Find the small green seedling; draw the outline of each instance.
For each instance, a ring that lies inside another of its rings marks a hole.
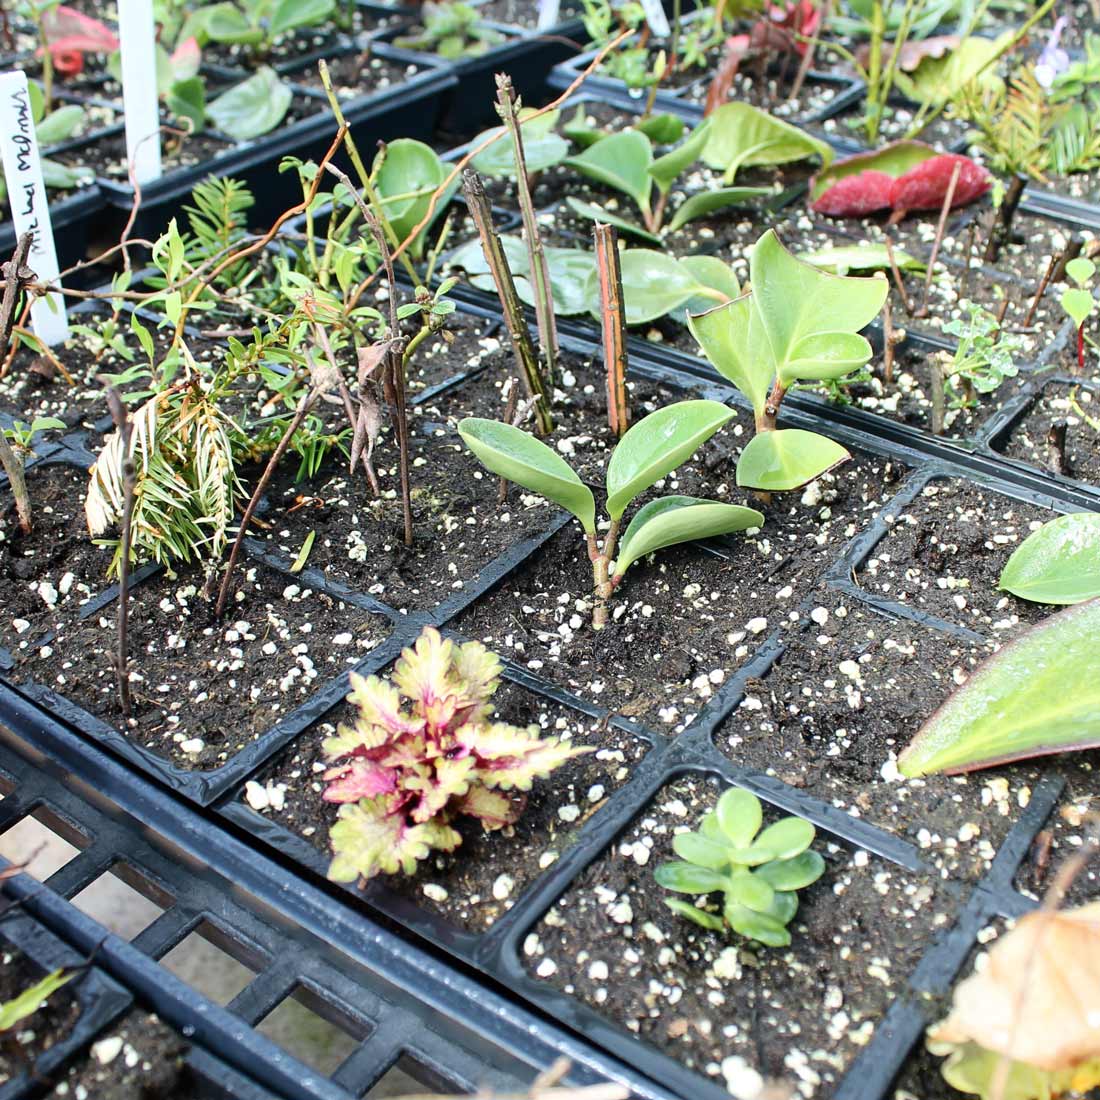
[[[50,417],[35,418],[29,426],[16,420],[11,428],[0,429],[0,467],[8,477],[16,508],[19,525],[25,535],[32,531],[32,511],[24,473],[27,458],[33,455],[33,444],[35,436],[40,432],[53,429],[64,429],[66,425],[60,420]]]
[[[816,835],[813,824],[795,816],[783,818],[761,831],[763,811],[759,798],[742,788],[730,788],[720,797],[715,809],[704,816],[697,831],[678,833],[673,839],[673,848],[680,860],[667,862],[655,870],[654,880],[665,889],[696,896],[721,893],[721,912],[705,909],[678,898],[666,898],[666,905],[674,912],[709,930],[720,931],[731,930],[746,938],[773,947],[787,946],[792,941],[787,927],[798,909],[797,891],[815,882],[826,870],[822,855],[809,849]]]
[[[1023,338],[1005,332],[995,316],[976,303],[969,301],[963,303],[967,316],[954,319],[943,325],[944,332],[959,339],[956,351],[943,366],[944,389],[952,408],[969,408],[977,404],[979,394],[992,393],[1007,379],[1018,375],[1015,356],[1023,350]]]
[[[1097,267],[1092,260],[1082,257],[1078,257],[1066,263],[1066,272],[1076,285],[1065,290],[1060,299],[1062,307],[1074,322],[1077,333],[1077,371],[1083,372],[1085,364],[1085,325],[1095,308],[1095,300],[1093,296],[1091,283]]]
[[[72,978],[72,974],[66,975],[59,969],[48,974],[40,981],[9,1001],[0,1003],[0,1039],[15,1026],[36,1013],[49,998]]]
[[[889,289],[884,277],[858,278],[829,274],[799,260],[784,248],[774,230],[769,230],[756,242],[750,260],[750,290],[724,305],[689,317],[689,327],[713,366],[752,402],[757,432],[742,452],[736,471],[737,485],[764,492],[794,490],[851,457],[845,448],[825,436],[802,429],[777,429],[777,418],[783,398],[795,382],[840,379],[862,368],[871,358],[871,345],[859,333],[881,310]]]
[[[607,511],[611,522],[602,546],[598,544],[594,495],[570,466],[545,443],[509,424],[481,418],[466,418],[458,424],[459,433],[476,457],[492,472],[538,494],[568,510],[580,520],[586,536],[596,598],[592,625],[597,631],[607,625],[609,599],[631,565],[644,556],[671,545],[762,527],[765,517],[752,508],[677,495],[664,496],[648,502],[633,516],[619,544],[621,521],[630,502],[685,461],[734,415],[733,410],[714,400],[676,402],[645,417],[625,433],[612,454],[606,471]]]

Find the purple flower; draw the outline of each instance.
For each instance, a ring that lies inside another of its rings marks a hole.
[[[1049,40],[1039,57],[1034,70],[1037,81],[1044,89],[1049,90],[1057,77],[1069,68],[1070,60],[1067,52],[1059,46],[1060,37],[1067,23],[1066,17],[1062,16],[1057,19]]]

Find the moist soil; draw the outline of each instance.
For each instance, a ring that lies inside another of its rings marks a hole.
[[[954,921],[954,903],[937,877],[911,874],[819,835],[814,846],[826,859],[825,874],[799,895],[800,909],[791,924],[792,946],[773,950],[700,928],[672,913],[663,903],[668,894],[653,883],[652,870],[671,857],[673,833],[692,828],[717,801],[717,784],[691,774],[664,787],[614,844],[579,877],[523,942],[524,963],[533,975],[576,997],[601,1015],[698,1072],[725,1084],[733,1094],[752,1094],[760,1078],[797,1085],[801,1097],[826,1096],[869,1041],[890,1004],[907,992],[907,981],[921,955]]]
[[[99,177],[124,182],[128,180],[128,166],[124,132],[108,132],[93,140],[70,148],[55,155],[54,159],[70,167],[88,167]],[[233,146],[232,142],[205,132],[189,136],[181,142],[165,141],[162,146],[162,165],[166,172],[204,163]]]
[[[384,891],[396,894],[472,933],[484,931],[512,906],[526,887],[554,863],[575,841],[580,829],[628,779],[648,748],[643,740],[505,681],[494,696],[495,720],[521,726],[536,725],[548,734],[597,750],[566,762],[547,779],[536,779],[520,820],[498,832],[486,832],[475,819],[462,817],[455,822],[463,841],[454,853],[434,853],[413,876],[388,876],[381,885]],[[302,734],[292,749],[247,785],[242,798],[269,819],[305,839],[327,858],[331,853],[328,835],[337,818],[338,805],[324,801],[321,776],[328,767],[321,754],[321,741],[334,733],[337,724],[354,721],[354,709],[345,703]]]
[[[864,592],[999,640],[1015,632],[1020,624],[1032,624],[1048,616],[1054,609],[1047,605],[1032,603],[998,590],[997,581],[1011,553],[1034,530],[1057,514],[956,479],[935,479],[890,522],[888,533],[853,571],[854,578]]]
[[[786,637],[783,652],[765,675],[749,680],[741,704],[715,733],[716,745],[737,765],[756,769],[913,843],[923,861],[945,877],[977,880],[989,870],[993,857],[1051,761],[1025,763],[957,777],[932,776],[907,781],[897,770],[897,757],[927,719],[995,648],[991,643],[972,643],[906,620],[893,620],[834,592],[822,591],[808,621]],[[1094,752],[1060,758],[1076,774],[1085,774],[1100,755]]]
[[[1051,427],[1055,422],[1066,421],[1065,457],[1069,464],[1065,472],[1077,480],[1092,484],[1100,483],[1100,432],[1085,421],[1072,405],[1071,397],[1084,413],[1100,421],[1100,398],[1095,390],[1052,383],[1045,387],[1014,426],[1003,445],[997,447],[1009,456],[1044,470],[1059,473],[1053,464],[1048,439]]]
[[[32,1015],[4,1034],[4,1041],[0,1043],[0,1087],[24,1071],[30,1071],[38,1058],[58,1043],[66,1040],[80,1015],[80,1004],[67,986],[62,986]],[[0,1004],[6,1004],[45,978],[44,972],[15,948],[5,942],[0,948]]]
[[[847,108],[811,128],[832,139],[839,139],[863,146],[867,144],[863,120],[864,107],[862,102]],[[941,150],[952,151],[966,138],[969,128],[965,122],[948,118],[941,114],[925,124],[916,139]],[[916,118],[917,108],[908,105],[892,104],[887,107],[882,119],[876,149],[890,142],[905,139]]]
[[[488,0],[477,5],[478,12],[482,19],[490,22],[507,24],[533,30],[537,28],[538,20],[538,5],[530,0]],[[574,0],[561,0],[559,8],[559,22],[575,17],[582,11],[582,5]]]
[[[27,471],[27,488],[32,507],[32,532],[26,536],[19,527],[12,499],[5,486],[3,514],[0,518],[0,578],[5,593],[3,614],[0,618],[0,644],[17,655],[30,653],[46,631],[61,628],[79,615],[81,607],[107,585],[105,578],[111,553],[93,544],[87,532],[83,511],[83,499],[88,483],[87,473],[71,465],[49,464]]]
[[[812,120],[820,119],[829,112],[838,96],[846,90],[847,85],[807,76],[797,97],[789,98],[800,60],[795,54],[788,66],[770,66],[763,79],[759,78],[752,63],[746,64],[731,85],[726,102],[744,102],[768,112],[775,117],[797,125],[805,125]],[[705,105],[714,72],[714,66],[720,61],[721,49],[716,47],[707,54],[712,63],[707,70],[708,75],[696,78],[687,88],[681,98],[686,103]]]
[[[84,1060],[67,1069],[49,1096],[53,1100],[202,1100],[203,1095],[183,1060],[189,1045],[185,1039],[155,1016],[135,1009],[105,1032],[92,1044]]]
[[[403,64],[370,54],[369,47],[362,52],[340,54],[329,58],[327,62],[334,87],[342,100],[371,94],[403,84],[422,70],[413,64]],[[323,85],[316,65],[308,64],[302,68],[291,70],[288,74],[298,85],[323,92]]]
[[[131,598],[129,626],[133,712],[128,722],[119,714],[114,666],[116,624],[114,605],[84,620],[64,623],[48,643],[22,657],[12,675],[17,682],[36,681],[120,730],[135,743],[187,770],[215,769],[305,703],[316,690],[363,659],[389,632],[384,620],[279,573],[244,560],[235,574],[234,593],[222,623],[215,622],[213,601],[202,598],[203,575],[194,569],[172,579],[163,571],[136,587]]]

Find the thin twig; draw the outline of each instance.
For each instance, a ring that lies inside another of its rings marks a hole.
[[[883,237],[889,263],[894,281],[906,313],[910,317],[913,313],[912,304],[904,285],[903,280],[894,255],[892,243],[888,233],[884,233]]]
[[[119,703],[122,715],[129,719],[131,712],[131,701],[128,668],[128,628],[129,584],[132,538],[132,520],[135,496],[136,470],[131,450],[132,424],[124,402],[117,388],[101,379],[105,385],[107,401],[111,417],[121,442],[123,493],[123,505],[120,534],[119,587],[116,627],[116,649],[115,660]]]
[[[955,164],[941,210],[938,222],[932,251],[927,269],[923,290],[922,304],[917,317],[923,317],[928,315],[928,298],[932,279],[946,227],[947,220],[953,201],[962,165],[960,161]]]
[[[802,56],[800,65],[788,96],[789,101],[795,100],[801,91],[803,84],[812,66],[816,49],[820,42],[819,34],[808,40],[806,52]],[[822,29],[828,25],[831,14],[832,0],[823,0],[820,9],[820,15],[818,27]]]
[[[616,231],[613,226],[596,222],[593,231],[600,287],[600,299],[609,425],[616,437],[621,439],[629,427],[630,418],[626,384],[627,356],[625,311]]]
[[[1036,293],[1029,306],[1023,322],[1023,328],[1029,328],[1033,321],[1037,309],[1054,272],[1058,257],[1056,255],[1051,257],[1045,272],[1039,283]]]

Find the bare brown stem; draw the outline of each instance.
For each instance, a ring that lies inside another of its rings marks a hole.
[[[983,253],[983,263],[993,263],[997,258],[1001,249],[1011,238],[1012,224],[1026,184],[1026,178],[1015,174],[1006,191],[994,222]]]
[[[600,285],[600,297],[609,426],[616,437],[621,439],[629,427],[630,418],[626,382],[626,375],[628,367],[625,312],[617,238],[614,227],[597,222],[594,227],[594,239]]]
[[[1072,472],[1066,449],[1068,423],[1066,419],[1060,418],[1051,423],[1047,436],[1048,463],[1051,469],[1056,475],[1068,477],[1072,476]]]
[[[945,353],[940,352],[930,357],[929,364],[931,371],[932,399],[932,421],[931,426],[933,434],[939,436],[943,434],[945,429],[946,403],[945,389],[946,385],[946,378],[944,362],[942,356],[947,357]]]
[[[951,209],[961,169],[961,162],[957,162],[954,167],[940,213],[932,250],[926,273],[921,306],[917,316],[922,318],[928,315],[928,298],[935,267],[938,257],[946,227],[947,219]]]
[[[105,383],[107,400],[110,414],[121,443],[123,490],[123,505],[120,532],[118,584],[119,588],[116,624],[116,647],[115,660],[118,696],[121,713],[128,719],[131,714],[131,698],[129,682],[128,616],[133,514],[136,480],[136,470],[131,451],[132,425],[124,402],[117,388]]]
[[[1027,311],[1023,323],[1024,328],[1030,328],[1041,300],[1052,277],[1058,261],[1058,256],[1052,256]]]
[[[900,271],[896,262],[891,239],[888,234],[884,233],[884,243],[893,279],[906,314],[911,317],[913,313],[912,303],[907,293]]]

